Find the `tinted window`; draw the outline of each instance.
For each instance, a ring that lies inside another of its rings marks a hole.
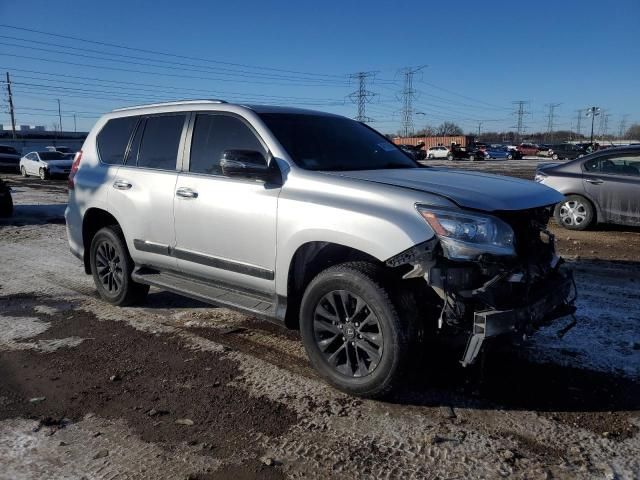
[[[631,154],[631,155],[615,157],[611,157],[595,159],[585,162],[584,167],[586,171],[605,174],[640,176],[640,154],[636,155]]]
[[[0,153],[10,154],[17,155],[18,153],[16,149],[12,147],[8,146],[0,146]]]
[[[49,151],[45,152],[39,152],[39,157],[40,155],[41,160],[64,160],[69,158],[68,155],[60,152],[54,152]]]
[[[101,162],[109,164],[121,164],[132,132],[139,117],[136,116],[132,117],[126,117],[109,120],[97,136],[97,145]]]
[[[334,116],[279,113],[262,113],[261,117],[297,165],[308,170],[357,170],[399,168],[419,168],[418,164],[382,135],[360,123],[343,117]]]
[[[162,115],[164,116],[151,117],[147,118],[137,158],[137,165],[141,167],[169,170],[175,170],[180,140],[182,133],[185,117],[185,115]]]
[[[212,174],[221,174],[220,161],[223,151],[235,149],[259,151],[265,154],[265,150],[251,129],[241,120],[233,116],[200,114],[196,118],[191,148],[190,167],[190,172]]]

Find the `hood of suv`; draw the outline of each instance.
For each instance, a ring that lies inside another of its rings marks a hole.
[[[344,177],[410,189],[440,195],[449,199],[461,207],[486,211],[520,210],[545,206],[557,203],[564,198],[562,194],[550,188],[531,181],[497,175],[440,168],[401,169],[326,172]]]

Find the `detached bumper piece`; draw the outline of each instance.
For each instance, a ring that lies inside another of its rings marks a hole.
[[[558,280],[550,282],[541,296],[536,300],[525,306],[507,310],[490,310],[478,311],[474,313],[473,326],[461,363],[464,367],[470,365],[475,361],[481,350],[484,341],[489,338],[507,334],[528,334],[540,327],[548,324],[557,319],[574,313],[576,308],[573,304],[574,298],[570,298],[571,293],[575,286],[571,272],[563,272]]]

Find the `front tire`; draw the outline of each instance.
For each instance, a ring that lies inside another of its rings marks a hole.
[[[42,168],[40,168],[39,171],[39,178],[42,180],[47,180],[49,177],[49,175],[46,169]]]
[[[25,167],[23,166],[20,167],[20,172],[23,178],[24,177],[28,177],[28,175]]]
[[[555,218],[558,224],[570,230],[585,230],[593,223],[594,217],[594,208],[590,201],[579,195],[568,195],[564,201],[556,205],[554,212]]]
[[[125,306],[134,304],[142,301],[149,291],[149,286],[136,283],[132,280],[131,275],[134,267],[134,263],[129,254],[122,230],[117,226],[111,226],[100,229],[92,239],[90,250],[90,260],[91,270],[96,287],[100,296],[107,302],[117,306]]]
[[[308,286],[301,302],[300,327],[303,343],[312,365],[331,385],[348,394],[370,398],[379,398],[389,394],[402,381],[416,335],[411,335],[411,322],[402,322],[383,280],[382,270],[370,262],[351,262],[331,267],[319,274]]]
[[[447,160],[452,161],[454,160],[454,158],[453,154],[448,154],[447,156]]]
[[[551,158],[553,159],[551,160],[558,160],[559,158],[558,154],[554,153]]]

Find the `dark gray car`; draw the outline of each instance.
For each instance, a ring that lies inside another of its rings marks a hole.
[[[640,225],[640,147],[624,147],[604,150],[563,164],[553,163],[539,165],[535,177],[536,181],[553,188],[564,194],[566,199],[555,207],[555,217],[559,224],[571,230],[583,230],[593,223],[612,223],[626,225]]]

